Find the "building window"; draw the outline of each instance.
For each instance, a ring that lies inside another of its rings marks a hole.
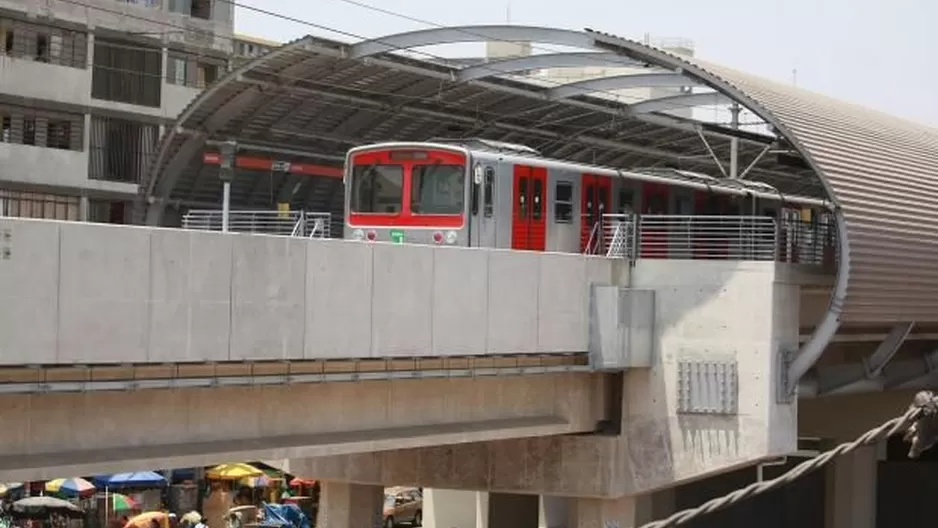
[[[167,71],[167,82],[171,84],[183,86],[187,86],[187,59],[180,57],[171,56],[168,58]]]
[[[71,148],[71,122],[67,120],[49,120],[47,127],[46,146],[52,148],[63,149],[67,150]]]
[[[127,43],[99,39],[95,40],[92,82],[92,97],[96,99],[133,104],[158,108],[161,104],[162,55],[160,50]]]
[[[167,64],[167,83],[201,89],[217,80],[221,69],[221,60],[214,61],[210,58],[172,53]]]
[[[13,54],[15,38],[13,29],[8,27],[0,27],[0,37],[3,37],[0,40],[3,44],[3,48],[4,54],[9,55]]]
[[[139,182],[146,171],[156,146],[159,130],[157,125],[100,116],[92,116],[90,135],[89,178],[93,179],[133,183]]]
[[[36,34],[35,60],[41,62],[49,62],[49,49],[48,36],[43,34]]]
[[[86,69],[87,41],[87,34],[53,26],[0,18],[0,53],[16,58],[20,58],[57,65]]]
[[[554,219],[556,223],[560,223],[569,224],[573,223],[573,185],[568,182],[557,182],[555,188]]]
[[[22,144],[27,145],[35,145],[36,135],[36,122],[34,118],[24,118],[23,123]]]
[[[81,150],[84,118],[82,114],[76,114],[27,108],[15,106],[0,105],[0,142],[63,149]]]
[[[197,18],[207,19],[211,19],[212,9],[211,0],[169,0],[169,11],[179,13]]]
[[[199,18],[208,20],[211,19],[212,9],[212,5],[211,0],[191,0],[191,10],[190,15],[195,18]]]
[[[49,219],[56,220],[79,220],[79,198],[75,196],[60,195],[41,193],[15,191],[0,189],[0,216]]]

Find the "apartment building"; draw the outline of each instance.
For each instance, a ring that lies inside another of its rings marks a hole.
[[[0,0],[0,215],[124,223],[130,218],[130,206],[162,132],[198,93],[225,72],[237,45],[233,38],[233,5],[219,0]]]

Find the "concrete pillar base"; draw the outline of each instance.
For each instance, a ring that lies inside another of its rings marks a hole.
[[[877,484],[877,468],[879,457],[877,446],[866,446],[839,458],[827,469],[826,517],[825,528],[875,528],[876,520]]]
[[[381,528],[384,498],[383,486],[353,484],[334,482],[322,482],[321,487],[320,501],[316,524],[317,528]]]
[[[629,496],[612,499],[588,499],[584,498],[571,500],[569,506],[567,528],[632,528],[639,525],[636,516],[637,510],[636,505],[637,501],[635,497]]]

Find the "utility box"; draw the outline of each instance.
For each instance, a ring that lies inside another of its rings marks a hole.
[[[652,366],[655,329],[655,290],[640,290],[616,286],[592,285],[590,297],[590,322],[589,351],[590,365],[597,370],[622,370],[630,368],[648,368]]]

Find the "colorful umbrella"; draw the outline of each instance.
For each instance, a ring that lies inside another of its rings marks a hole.
[[[294,487],[306,486],[311,487],[316,484],[316,480],[309,479],[305,479],[298,477],[296,477],[289,482],[289,486]]]
[[[8,493],[14,491],[23,487],[23,483],[15,482],[5,483],[0,484],[0,497],[4,496]]]
[[[81,518],[84,514],[83,510],[77,506],[67,501],[49,496],[41,496],[39,497],[30,497],[22,499],[14,503],[11,508],[11,513],[14,518],[35,519],[43,519],[47,518],[52,514],[57,514],[71,518]]]
[[[264,475],[262,471],[246,463],[233,463],[229,464],[222,464],[206,471],[206,477],[210,479],[219,480],[240,480],[249,477],[258,477]]]
[[[166,486],[168,483],[165,477],[155,472],[149,471],[144,472],[128,473],[122,473],[111,475],[98,475],[94,477],[95,484],[99,487],[115,489],[124,488],[141,488]]]
[[[46,482],[45,487],[45,491],[51,493],[59,493],[70,496],[77,496],[89,493],[95,491],[95,486],[86,480],[81,478],[75,478],[63,479],[59,478]]]
[[[110,506],[113,511],[128,511],[137,509],[137,504],[129,497],[125,495],[117,493],[109,494],[108,499],[110,502]]]

